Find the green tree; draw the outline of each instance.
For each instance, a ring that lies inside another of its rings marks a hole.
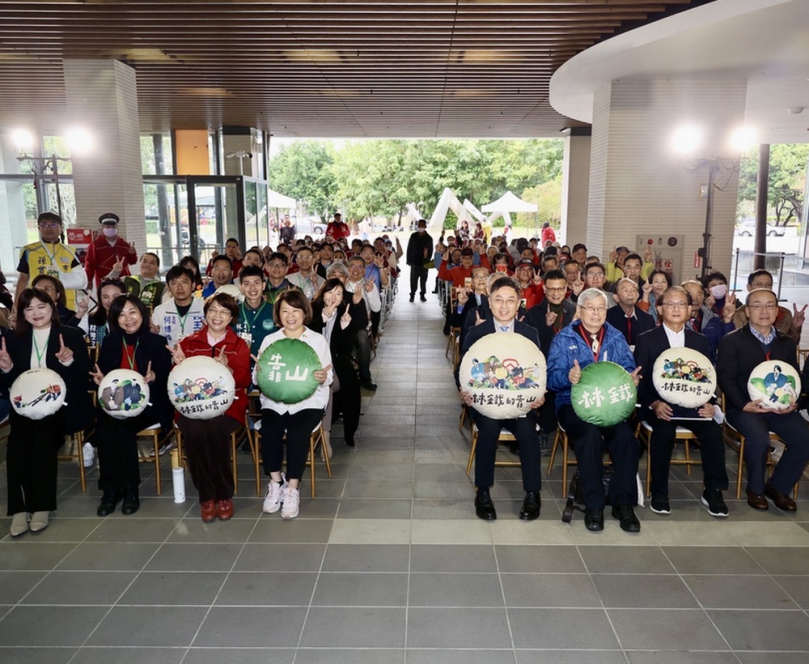
[[[308,140],[288,144],[275,156],[269,161],[269,179],[270,187],[286,195],[301,201],[307,210],[324,218],[338,207],[334,177],[332,170],[334,149],[331,142]]]
[[[775,144],[770,146],[770,159],[768,201],[768,217],[774,217],[775,224],[785,226],[793,219],[800,220],[803,206],[803,199],[806,183],[806,171],[809,158],[809,144]],[[746,202],[755,202],[757,189],[758,149],[749,152],[742,161],[739,177],[739,187],[737,211]]]
[[[551,226],[558,229],[561,221],[562,175],[560,174],[553,179],[536,186],[525,189],[522,193],[521,198],[538,206],[538,213],[517,213],[517,224],[523,226],[530,226],[536,224],[539,229],[545,221],[550,222]]]

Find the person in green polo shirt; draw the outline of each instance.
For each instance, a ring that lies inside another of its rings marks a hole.
[[[247,343],[251,350],[251,354],[257,356],[262,342],[266,336],[275,330],[275,325],[273,319],[273,305],[264,298],[265,278],[263,268],[256,266],[249,265],[242,268],[239,278],[239,286],[244,296],[244,301],[240,304],[238,320],[234,323],[234,328],[237,334]]]

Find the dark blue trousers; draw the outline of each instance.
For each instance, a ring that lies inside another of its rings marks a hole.
[[[525,417],[520,418],[499,420],[490,418],[472,409],[473,417],[479,431],[475,456],[475,483],[476,487],[489,489],[494,483],[494,476],[496,449],[501,430],[506,429],[515,436],[519,449],[524,491],[541,491],[541,454],[534,410],[529,412]]]
[[[730,409],[726,415],[729,423],[745,437],[745,446],[744,459],[747,470],[748,489],[759,496],[764,493],[766,463],[767,452],[770,446],[770,431],[779,435],[786,445],[786,449],[775,467],[770,484],[780,493],[789,494],[801,476],[804,468],[809,460],[809,426],[797,412],[781,415],[773,413],[759,414]]]
[[[612,460],[613,474],[609,487],[611,505],[615,506],[622,505],[635,505],[638,499],[637,482],[636,478],[639,458],[639,444],[633,433],[630,424],[625,421],[610,427],[601,427],[585,422],[578,417],[570,404],[564,404],[557,412],[559,422],[567,433],[569,441],[574,450],[578,464],[578,470],[585,496],[585,505],[588,510],[599,510],[605,507],[605,494],[603,484],[603,457],[605,448]]]

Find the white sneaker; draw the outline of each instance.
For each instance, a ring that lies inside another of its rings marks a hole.
[[[285,494],[283,501],[283,506],[281,514],[282,518],[287,519],[291,519],[297,517],[299,513],[299,506],[300,498],[298,489],[287,488]]]
[[[284,499],[284,496],[287,484],[283,473],[282,478],[280,483],[270,480],[264,501],[262,511],[267,514],[272,514],[278,512]]]
[[[85,468],[89,468],[94,465],[95,457],[95,449],[91,443],[88,442],[83,445],[82,450],[83,460],[83,464]]]

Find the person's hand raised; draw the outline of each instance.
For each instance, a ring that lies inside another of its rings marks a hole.
[[[60,350],[56,353],[56,357],[60,363],[65,364],[69,364],[73,360],[74,354],[72,350],[68,347],[64,345],[63,337],[61,333],[59,336],[60,346]]]
[[[7,373],[13,368],[13,362],[7,350],[5,337],[3,336],[0,342],[0,370]]]

